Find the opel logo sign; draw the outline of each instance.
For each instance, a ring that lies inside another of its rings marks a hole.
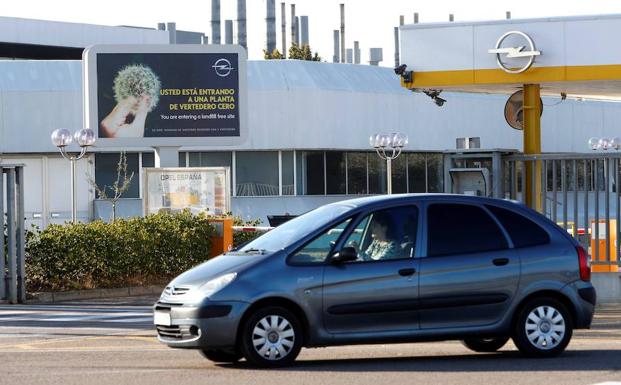
[[[496,55],[496,60],[499,67],[507,73],[516,74],[524,72],[530,68],[535,61],[535,57],[541,55],[541,52],[536,50],[534,42],[527,34],[520,31],[511,31],[502,35],[498,40],[494,49],[489,49],[488,53]],[[515,47],[503,47],[502,44],[509,36],[515,36],[521,40],[526,44]],[[524,64],[520,67],[516,68],[511,66],[502,60],[503,55],[508,59],[520,59],[524,60]],[[528,51],[524,49],[528,47]]]
[[[212,66],[214,69],[217,75],[221,77],[228,77],[234,68],[231,65],[230,61],[224,58],[220,58],[222,59],[217,60],[213,66]]]

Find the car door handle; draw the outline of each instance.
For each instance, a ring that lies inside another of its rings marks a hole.
[[[399,275],[404,276],[409,276],[413,275],[416,271],[416,269],[414,268],[404,268],[406,269],[401,269],[398,271]]]
[[[493,259],[493,264],[496,266],[503,266],[508,264],[509,263],[509,259],[507,258],[495,258],[497,259]]]

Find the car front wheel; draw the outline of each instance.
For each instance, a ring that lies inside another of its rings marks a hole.
[[[552,357],[561,354],[569,343],[572,336],[573,329],[573,325],[571,317],[565,306],[557,300],[552,298],[539,298],[530,301],[519,312],[514,331],[513,340],[520,352],[526,356],[533,357]]]
[[[248,362],[253,365],[261,367],[277,367],[287,365],[294,361],[301,349],[303,340],[301,323],[295,315],[284,307],[276,306],[270,306],[255,311],[244,324],[242,332],[241,345],[241,351]]]

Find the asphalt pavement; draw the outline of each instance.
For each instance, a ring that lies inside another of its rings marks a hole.
[[[51,305],[0,305],[0,384],[116,384],[212,384],[251,385],[338,384],[372,385],[385,384],[560,384],[565,385],[616,382],[621,385],[621,306],[598,308],[592,330],[577,330],[567,350],[561,357],[549,359],[528,359],[521,357],[511,342],[498,353],[490,354],[473,353],[457,342],[353,346],[310,349],[304,349],[293,367],[277,370],[259,370],[247,367],[243,361],[234,365],[215,364],[203,358],[197,351],[171,349],[157,342],[151,320],[151,305],[156,298],[141,297],[91,301],[75,301]]]

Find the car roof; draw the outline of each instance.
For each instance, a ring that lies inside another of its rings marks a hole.
[[[527,208],[521,202],[503,199],[473,196],[458,194],[432,193],[415,193],[413,194],[404,194],[382,195],[345,200],[333,203],[335,205],[345,205],[354,208],[377,204],[392,202],[397,203],[401,201],[406,202],[431,200],[440,201],[470,202],[480,204],[499,204],[505,206]]]

